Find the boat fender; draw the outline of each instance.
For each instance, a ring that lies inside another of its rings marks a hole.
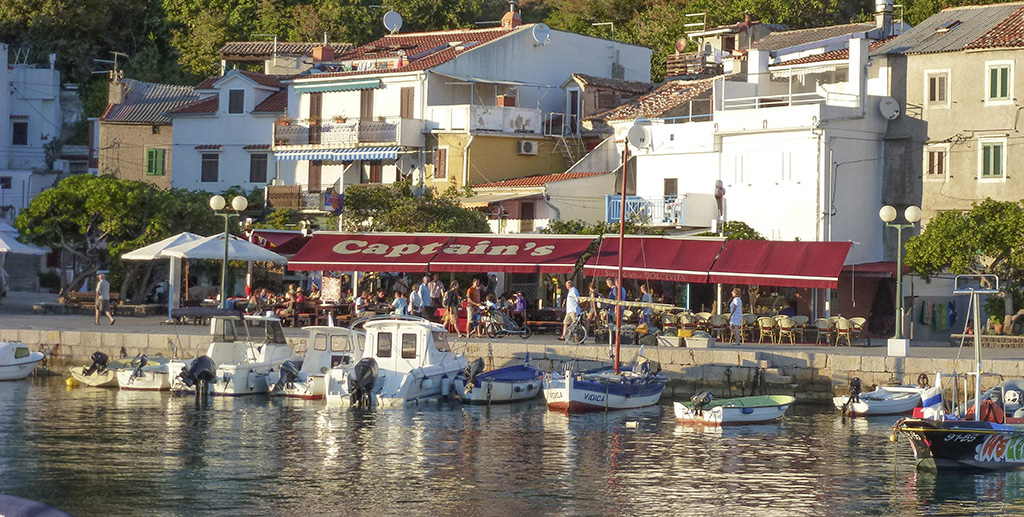
[[[741,410],[743,414],[751,414],[755,411],[753,410],[755,409],[746,407]]]
[[[421,387],[425,390],[429,390],[433,388],[433,381],[428,377],[424,377],[421,382]]]
[[[450,380],[447,376],[443,376],[441,382],[441,390],[442,396],[446,398],[450,396],[451,390],[451,384]]]

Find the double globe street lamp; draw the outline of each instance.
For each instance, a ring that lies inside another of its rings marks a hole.
[[[218,216],[224,217],[224,253],[221,276],[221,284],[220,288],[221,296],[221,308],[224,309],[228,308],[228,298],[226,289],[227,285],[227,275],[229,252],[229,218],[233,215],[237,215],[242,211],[246,209],[248,205],[248,199],[240,195],[233,198],[231,202],[231,207],[235,212],[235,214],[225,210],[227,203],[224,197],[220,195],[215,195],[210,198],[209,205]]]
[[[906,223],[893,223],[897,216],[897,209],[887,204],[880,209],[879,216],[887,227],[897,228],[897,255],[896,284],[897,306],[896,311],[895,334],[891,341],[900,340],[897,344],[900,349],[906,350],[908,345],[903,338],[903,305],[904,301],[902,283],[903,264],[902,266],[903,248],[902,231],[906,228],[913,228],[922,218],[921,208],[913,205],[907,207],[904,212]],[[894,347],[891,343],[890,350]]]

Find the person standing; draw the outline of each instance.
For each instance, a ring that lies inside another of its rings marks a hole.
[[[461,331],[458,326],[458,311],[460,299],[458,290],[459,286],[457,281],[453,281],[450,289],[444,294],[443,304],[445,311],[442,322],[445,327],[449,329],[454,329],[458,337],[462,337]]]
[[[98,281],[95,293],[95,324],[99,325],[100,314],[105,314],[109,319],[111,325],[115,324],[115,319],[112,314],[110,307],[110,286],[104,273],[98,273]]]
[[[471,337],[475,333],[477,338],[481,336],[480,329],[480,322],[481,286],[479,278],[474,278],[472,285],[467,290],[466,296],[467,302],[467,332]]]
[[[740,296],[742,291],[738,288],[734,288],[732,291],[733,298],[729,304],[730,314],[729,322],[733,338],[733,344],[737,345],[741,345],[741,330],[743,314],[742,311],[742,300]]]
[[[445,290],[443,282],[439,280],[439,275],[435,272],[429,284],[431,303],[434,308],[442,307],[442,297],[444,296]]]
[[[409,305],[404,293],[401,291],[395,291],[395,298],[392,302],[391,305],[393,309],[393,314],[401,316],[409,315]]]
[[[427,275],[422,278],[422,282],[417,288],[420,305],[419,310],[421,316],[429,320],[433,321],[435,316],[433,310],[437,307],[433,304],[430,285],[430,279]]]
[[[625,301],[625,289],[619,286],[618,281],[610,277],[606,278],[606,283],[609,289],[608,299],[612,300]],[[619,314],[621,310],[621,305],[606,304],[608,323],[609,329],[614,329],[618,323],[617,314]]]
[[[579,293],[571,280],[567,280],[565,284],[566,290],[566,313],[563,322],[563,326],[561,336],[557,340],[565,341],[568,326],[574,322],[580,315],[582,311],[579,302]]]
[[[418,287],[414,287],[409,291],[408,301],[410,308],[410,314],[419,316],[422,306],[422,302],[420,296]]]
[[[649,329],[651,327],[653,320],[653,311],[650,306],[642,307],[640,323],[646,323]],[[640,288],[642,294],[639,302],[647,303],[649,304],[653,302],[652,296],[646,284],[647,283],[641,283]]]

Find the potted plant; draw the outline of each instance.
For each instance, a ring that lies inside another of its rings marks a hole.
[[[347,117],[342,114],[338,114],[340,115],[335,115],[332,119],[334,123],[343,124],[347,122]]]
[[[989,322],[991,327],[996,334],[1002,334],[1004,326],[1002,319],[997,314],[992,314],[989,318]]]
[[[278,118],[275,122],[278,126],[289,126],[292,124],[293,120],[292,118],[285,116],[283,116]]]
[[[308,117],[310,118],[306,119],[307,123],[311,126],[318,125],[321,121],[320,117]]]

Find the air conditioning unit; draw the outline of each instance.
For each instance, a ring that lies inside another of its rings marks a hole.
[[[518,142],[518,155],[537,155],[538,151],[538,143],[534,141],[528,140],[522,140]]]

